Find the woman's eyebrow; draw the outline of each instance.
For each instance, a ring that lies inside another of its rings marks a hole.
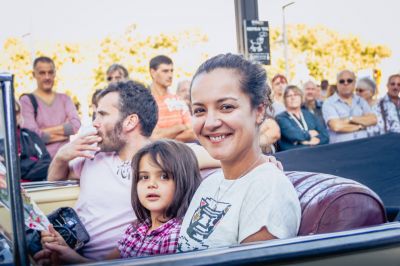
[[[217,103],[219,103],[223,102],[227,100],[239,101],[239,99],[234,97],[224,97],[219,99],[218,98]],[[197,102],[193,102],[192,105],[204,105],[203,103]]]

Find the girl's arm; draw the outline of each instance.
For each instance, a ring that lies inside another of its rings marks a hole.
[[[118,248],[116,248],[112,250],[105,258],[107,260],[119,259],[121,258],[120,251],[119,252]]]
[[[80,255],[74,250],[70,248],[70,247],[52,243],[45,243],[45,249],[47,249],[57,254],[57,258],[60,263],[63,264],[69,264],[84,263],[93,262],[93,261]],[[38,253],[33,257],[37,260],[38,259],[36,256]]]

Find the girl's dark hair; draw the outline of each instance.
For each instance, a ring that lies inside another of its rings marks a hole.
[[[172,178],[175,182],[175,193],[173,201],[165,212],[164,216],[171,219],[176,217],[183,218],[188,208],[192,198],[202,179],[200,174],[196,156],[192,150],[185,144],[172,140],[158,140],[140,149],[135,155],[132,160],[132,174],[133,178],[132,182],[131,201],[133,209],[139,222],[143,222],[148,219],[150,219],[150,213],[139,201],[137,190],[137,184],[139,181],[139,164],[144,155],[148,154],[153,162]]]
[[[271,90],[267,83],[267,74],[264,68],[260,64],[252,62],[243,58],[243,56],[227,53],[229,54],[221,54],[211,58],[204,62],[197,70],[192,80],[191,87],[197,76],[203,73],[208,73],[220,68],[225,69],[230,69],[236,71],[240,77],[239,79],[241,90],[250,97],[252,107],[255,108],[261,104],[265,104],[266,108],[271,110],[272,101],[270,97],[271,93]]]

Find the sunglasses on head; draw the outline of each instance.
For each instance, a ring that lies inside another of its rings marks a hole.
[[[400,83],[391,82],[390,85],[392,86],[396,86],[400,87]]]
[[[341,84],[345,84],[347,81],[347,84],[349,84],[353,83],[354,80],[352,79],[340,79],[339,82]]]

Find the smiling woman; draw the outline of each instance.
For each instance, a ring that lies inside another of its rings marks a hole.
[[[204,181],[196,192],[183,221],[178,249],[182,251],[209,248],[276,238],[286,238],[296,236],[300,221],[300,205],[295,191],[291,183],[275,165],[266,162],[259,147],[259,128],[265,117],[266,108],[272,103],[269,98],[270,92],[266,82],[266,71],[259,65],[248,61],[237,55],[227,54],[213,57],[201,65],[194,76],[191,89],[191,96],[193,116],[192,120],[194,130],[199,140],[212,157],[221,161],[222,171],[213,174]]]

